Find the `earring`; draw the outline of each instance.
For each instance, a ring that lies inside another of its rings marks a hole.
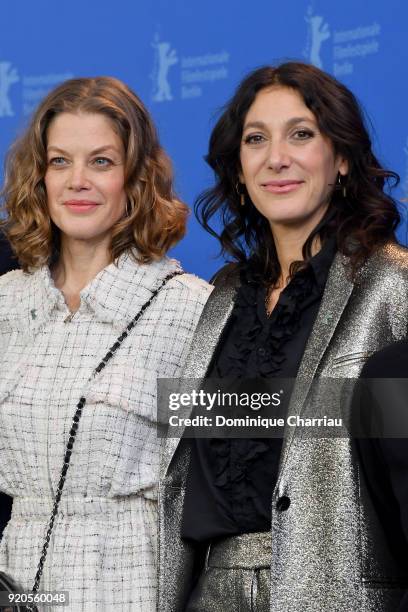
[[[345,198],[347,197],[347,191],[346,184],[344,183],[342,183],[341,178],[342,176],[339,172],[337,180],[337,185],[340,190],[341,188],[342,193],[342,197]]]
[[[241,206],[245,206],[245,194],[244,190],[240,191],[240,186],[242,185],[243,187],[243,184],[238,181],[237,182],[235,186],[235,189],[237,193],[240,198],[240,204]]]

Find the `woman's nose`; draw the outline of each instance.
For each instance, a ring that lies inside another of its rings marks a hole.
[[[289,152],[287,143],[279,140],[270,143],[267,151],[267,155],[266,162],[269,168],[273,169],[276,172],[280,172],[284,168],[289,167],[291,162],[291,158]]]
[[[73,163],[69,170],[68,181],[68,188],[76,191],[89,188],[90,184],[88,173],[88,169],[85,164],[79,163]]]

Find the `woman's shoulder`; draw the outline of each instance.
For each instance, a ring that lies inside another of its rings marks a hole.
[[[29,303],[30,297],[37,294],[39,278],[39,271],[31,273],[27,273],[20,270],[14,270],[0,276],[0,320],[7,320],[11,318],[15,319],[21,316],[25,306]]]
[[[168,283],[167,290],[172,292],[176,292],[190,299],[200,302],[205,302],[213,289],[213,286],[204,280],[190,273],[183,272],[183,273],[177,275]]]
[[[163,314],[168,313],[161,319],[164,321],[175,317],[175,326],[179,325],[182,320],[186,330],[193,331],[213,289],[214,288],[205,281],[192,274],[183,273],[179,267],[177,274],[167,282],[157,303],[157,308],[159,308]]]
[[[401,270],[408,271],[408,248],[397,243],[391,242],[384,245],[378,249],[372,258],[373,265],[382,266],[395,271]]]
[[[17,292],[24,291],[29,286],[33,283],[35,274],[31,274],[24,272],[21,270],[13,270],[0,276],[0,295],[2,300],[12,295]]]
[[[227,263],[214,274],[210,281],[210,282],[216,286],[221,286],[225,283],[239,284],[240,274],[240,266],[236,263]]]
[[[375,282],[384,281],[398,284],[402,283],[408,287],[408,249],[400,244],[390,242],[385,244],[372,254],[363,267],[361,271],[362,277]]]
[[[27,301],[27,295],[32,293],[30,286],[33,281],[32,274],[27,274],[21,270],[13,270],[0,276],[0,321],[7,321],[11,319],[15,319],[19,317],[21,312],[21,305]]]
[[[204,280],[192,274],[186,273],[179,262],[175,259],[166,256],[161,259],[142,264],[137,261],[130,253],[124,253],[115,265],[111,265],[107,269],[113,282],[126,289],[126,293],[130,302],[139,294],[139,285],[153,290],[165,283],[160,293],[168,298],[181,296],[199,300],[208,297],[213,287]]]

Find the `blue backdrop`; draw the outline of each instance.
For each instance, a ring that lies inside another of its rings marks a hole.
[[[383,164],[401,174],[401,184],[394,196],[402,200],[408,196],[408,158],[407,87],[408,44],[406,40],[408,5],[404,0],[345,0],[338,2],[323,0],[257,0],[253,2],[174,0],[115,0],[72,0],[56,4],[43,0],[29,2],[4,0],[1,7],[0,66],[0,156],[4,155],[10,142],[23,128],[30,114],[42,97],[60,81],[75,76],[112,75],[121,78],[137,92],[149,108],[158,126],[162,142],[174,162],[177,189],[182,198],[191,205],[199,192],[210,183],[212,177],[203,160],[207,147],[208,137],[218,111],[247,71],[261,65],[287,59],[307,60],[333,74],[354,91],[372,119],[372,134],[376,152]],[[187,236],[174,251],[186,269],[206,278],[221,264],[216,258],[218,244],[205,234],[192,217]],[[398,231],[399,240],[405,244],[408,238],[405,206],[401,204],[404,220]]]

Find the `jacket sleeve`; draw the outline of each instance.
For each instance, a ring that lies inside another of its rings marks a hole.
[[[392,550],[402,569],[408,579],[408,437],[383,437],[356,439],[357,453],[361,469],[363,473],[375,507],[380,518]],[[408,435],[408,405],[407,401],[408,371],[408,340],[403,340],[389,346],[368,359],[361,372],[361,378],[370,379],[361,395],[358,408],[367,416],[372,415],[376,423],[375,426],[390,431],[397,433],[396,425],[401,427],[401,435]],[[406,590],[397,612],[408,612],[408,590]],[[374,379],[391,379],[378,382]],[[375,389],[375,393],[370,390]]]

